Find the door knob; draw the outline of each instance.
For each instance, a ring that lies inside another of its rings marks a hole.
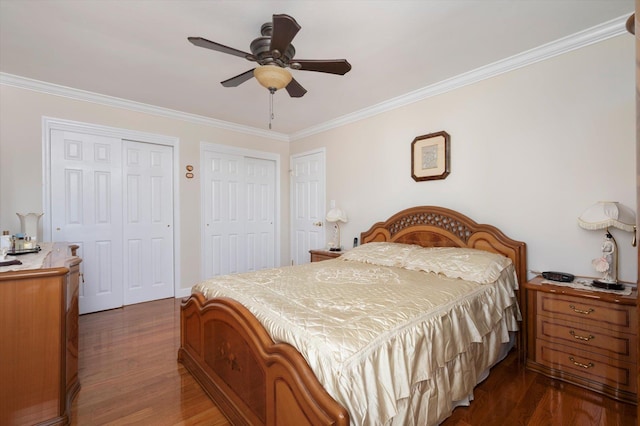
[[[318,222],[313,223],[314,226],[322,227],[322,222],[318,221]]]

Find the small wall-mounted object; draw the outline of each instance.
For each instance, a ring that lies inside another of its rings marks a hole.
[[[186,178],[191,179],[195,176],[194,175],[192,172],[194,169],[195,168],[191,165],[187,165],[186,167],[187,173],[185,174]]]

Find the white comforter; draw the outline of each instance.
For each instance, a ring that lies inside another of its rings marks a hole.
[[[336,259],[304,265],[218,277],[194,286],[193,292],[201,292],[208,298],[226,296],[241,302],[256,316],[276,342],[288,342],[302,354],[326,390],[348,410],[353,425],[404,424],[436,424],[451,414],[453,401],[468,397],[482,372],[496,362],[501,344],[509,341],[509,331],[516,331],[519,312],[514,293],[517,283],[513,266],[504,269],[495,283],[482,284],[420,271]]]

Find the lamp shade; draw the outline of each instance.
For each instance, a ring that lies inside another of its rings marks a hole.
[[[263,65],[265,66],[260,66],[254,69],[254,75],[255,77],[261,85],[268,89],[278,90],[287,86],[292,81],[292,76],[289,71],[276,65]]]
[[[578,219],[579,226],[585,229],[592,230],[607,229],[605,228],[613,227],[624,230],[628,232],[634,232],[636,219],[635,214],[632,210],[616,202],[612,202],[600,201],[586,209]]]
[[[346,223],[348,221],[347,217],[346,212],[345,212],[339,208],[332,208],[327,212],[326,219],[329,222],[342,222]]]

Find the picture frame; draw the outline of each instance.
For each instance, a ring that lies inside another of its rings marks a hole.
[[[416,182],[423,181],[444,179],[450,174],[450,135],[444,131],[440,131],[416,137],[411,144],[411,176]]]

